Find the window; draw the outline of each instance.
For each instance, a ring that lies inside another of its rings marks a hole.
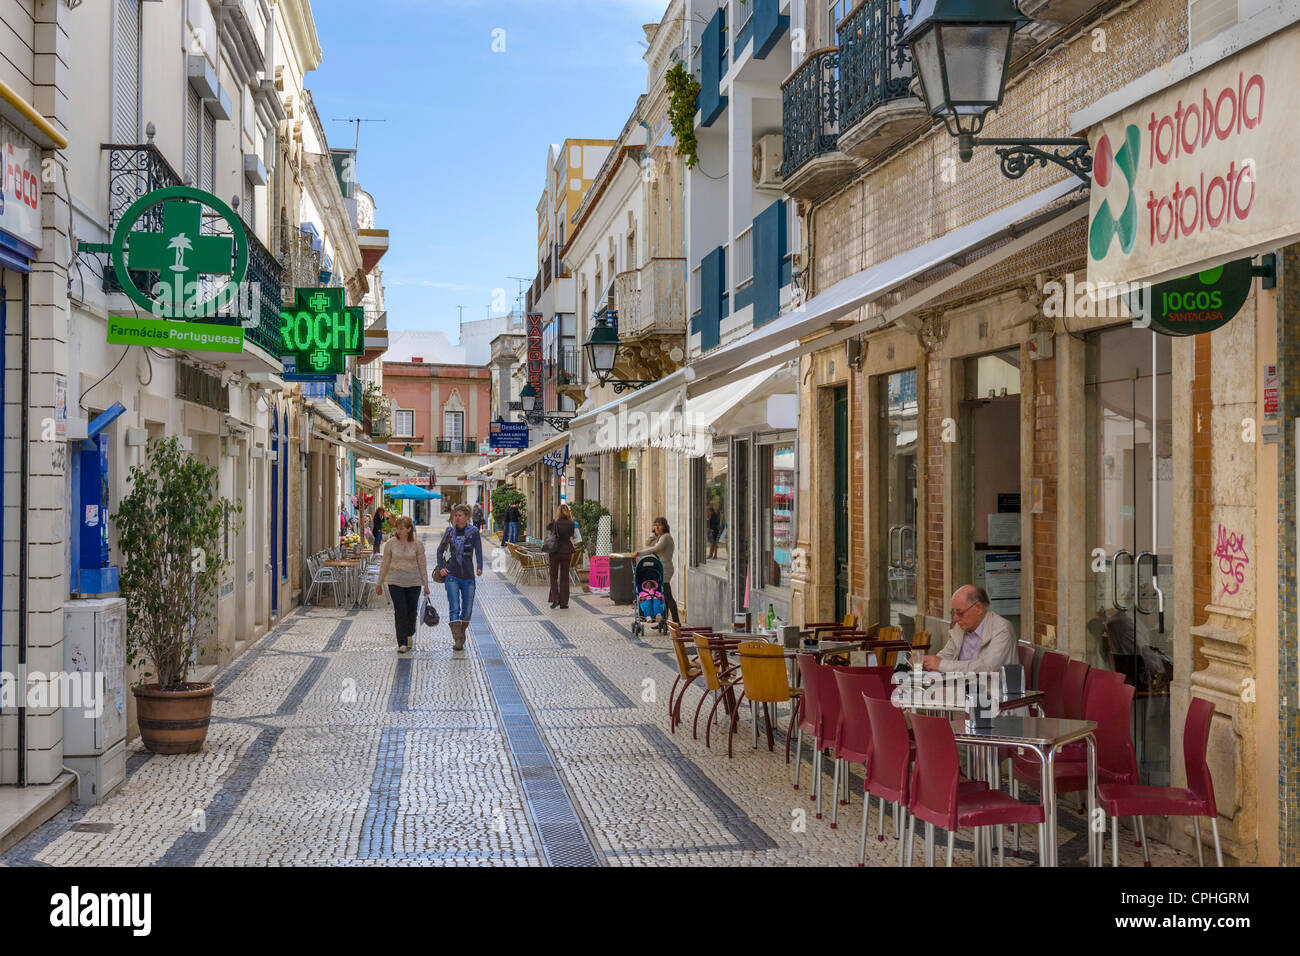
[[[409,438],[414,437],[413,432],[413,428],[414,410],[396,409],[394,410],[393,437],[398,438]]]
[[[458,442],[464,439],[464,411],[445,411],[444,418],[443,438]]]
[[[216,140],[216,118],[204,108],[201,112],[203,129],[201,147],[202,168],[200,178],[202,188],[211,192],[215,192]]]
[[[186,86],[184,170],[182,174],[189,179],[189,185],[198,185],[200,176],[200,148],[202,100],[194,86]]]
[[[131,144],[139,142],[140,90],[140,0],[117,0],[114,33],[113,122],[113,143]]]
[[[705,463],[703,489],[703,538],[706,543],[706,549],[701,564],[715,564],[725,570],[728,560],[728,457],[725,444],[714,447],[713,456]]]
[[[855,5],[856,0],[827,0],[827,9],[826,28],[827,32],[826,45],[831,46],[838,46],[838,39],[836,29],[840,23]]]
[[[794,503],[795,449],[793,442],[760,446],[761,486],[761,508],[760,557],[761,585],[775,587],[787,585],[794,538]]]

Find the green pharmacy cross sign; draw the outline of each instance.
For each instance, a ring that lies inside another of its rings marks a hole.
[[[295,356],[297,374],[342,374],[346,371],[345,356],[362,354],[364,350],[363,327],[363,309],[344,305],[344,289],[336,287],[296,289],[294,308],[281,312],[281,356]]]
[[[235,300],[246,275],[249,258],[248,240],[236,213],[214,195],[192,187],[176,186],[150,191],[132,203],[122,215],[108,247],[120,285],[129,298],[157,318],[178,319],[221,314]],[[210,207],[226,222],[231,234],[227,236],[202,234],[203,207]],[[136,225],[157,205],[162,205],[161,218],[154,212],[148,220],[161,223],[161,231],[137,230]],[[224,277],[228,280],[210,297],[199,299],[206,287],[203,277]],[[157,274],[157,282],[147,291],[137,286],[132,271]],[[84,243],[80,248],[99,250],[99,246]]]

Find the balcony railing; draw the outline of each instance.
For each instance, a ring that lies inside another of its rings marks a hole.
[[[739,289],[754,279],[753,245],[753,225],[751,224],[736,238],[735,245],[736,285]]]
[[[665,335],[680,334],[685,331],[686,315],[686,260],[681,258],[654,258],[638,270],[621,273],[615,279],[615,294],[619,318],[618,323],[620,336],[631,338],[652,334]],[[698,303],[698,276],[693,276],[692,294]]]
[[[130,205],[145,194],[164,187],[183,185],[181,178],[152,143],[132,145],[108,145],[103,148],[108,154],[109,228],[111,235]],[[251,231],[246,231],[249,247],[248,269],[245,281],[252,284],[256,294],[252,303],[253,314],[245,321],[234,315],[205,318],[211,324],[243,324],[246,338],[278,358],[284,271],[282,265]],[[158,204],[146,211],[136,225],[143,230],[162,230],[163,204]],[[205,214],[199,227],[204,235],[217,235],[221,218],[214,214]],[[114,269],[108,268],[104,270],[103,288],[109,293],[122,291]],[[133,278],[138,288],[149,289],[157,280],[157,273],[133,272]],[[202,281],[214,284],[221,281],[217,276]]]
[[[782,177],[788,178],[809,161],[821,155],[835,151],[840,127],[837,90],[838,49],[830,48],[812,53],[792,76],[784,82],[782,92],[783,128],[783,154]]]
[[[478,454],[478,443],[477,438],[438,438],[435,446],[438,454]]]
[[[910,96],[908,88],[913,75],[910,51],[903,38],[909,17],[900,8],[898,0],[865,0],[838,27],[840,57],[838,82],[839,88],[840,128],[846,130],[886,101]]]

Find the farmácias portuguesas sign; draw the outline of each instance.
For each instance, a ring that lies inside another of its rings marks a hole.
[[[129,299],[154,318],[109,316],[107,339],[109,343],[237,353],[243,349],[244,331],[239,324],[195,322],[199,318],[250,314],[255,296],[245,283],[249,258],[248,240],[238,216],[215,195],[192,187],[178,186],[154,190],[138,198],[125,210],[108,244],[80,243],[79,250],[108,253],[121,289]],[[223,222],[230,235],[214,234],[219,223]],[[153,279],[142,289],[138,278],[143,275]],[[135,228],[143,222],[157,228]]]

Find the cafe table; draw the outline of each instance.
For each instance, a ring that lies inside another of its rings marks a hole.
[[[1097,840],[1091,825],[1095,812],[1095,795],[1097,783],[1097,770],[1095,736],[1096,721],[1002,714],[989,721],[987,726],[975,726],[962,717],[951,720],[956,743],[987,748],[994,762],[999,747],[1017,747],[1034,751],[1041,763],[1040,797],[1044,810],[1047,838],[1041,850],[1043,865],[1057,866],[1057,804],[1054,786],[1055,757],[1065,745],[1083,739],[1087,746],[1087,812],[1089,844],[1089,866],[1098,866]],[[989,785],[997,786],[995,773]]]
[[[367,559],[363,557],[332,559],[323,562],[324,566],[345,571],[345,581],[346,605],[352,608],[359,607],[360,593],[354,579],[358,577],[357,572]]]

